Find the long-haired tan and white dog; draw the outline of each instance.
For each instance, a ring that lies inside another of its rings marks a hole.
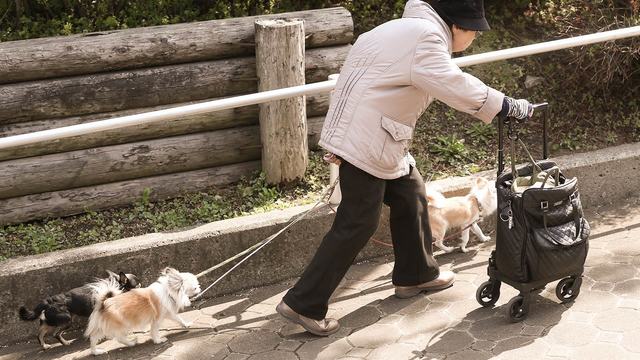
[[[104,338],[113,338],[128,346],[134,346],[137,342],[127,337],[132,331],[145,329],[150,325],[150,334],[154,343],[161,343],[168,339],[160,337],[159,330],[160,323],[166,318],[179,322],[184,328],[191,325],[177,314],[183,309],[191,305],[190,298],[200,293],[200,286],[196,276],[190,273],[182,273],[172,268],[165,268],[158,279],[148,287],[136,289],[123,293],[118,289],[116,282],[107,280],[99,282],[95,286],[94,305],[85,334],[90,340],[92,354],[97,355],[106,353],[106,351],[95,346]]]
[[[447,230],[454,228],[461,228],[465,229],[461,233],[461,249],[463,253],[468,251],[466,247],[469,240],[469,230],[473,231],[483,243],[491,239],[489,236],[485,236],[476,221],[483,217],[487,217],[496,211],[497,207],[497,197],[495,187],[486,179],[479,177],[474,182],[471,191],[465,196],[461,196],[446,198],[437,190],[427,185],[426,190],[428,205],[429,221],[431,230],[435,245],[446,252],[451,252],[455,248],[444,245],[443,241]]]

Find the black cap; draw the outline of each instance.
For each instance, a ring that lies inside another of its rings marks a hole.
[[[441,17],[463,29],[469,30],[482,31],[490,30],[490,27],[485,17],[484,4],[484,0],[431,0],[433,1],[428,1]]]

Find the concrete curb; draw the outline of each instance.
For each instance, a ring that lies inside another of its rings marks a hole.
[[[0,264],[0,319],[3,325],[0,329],[0,345],[35,338],[37,324],[19,321],[17,310],[20,305],[34,306],[44,297],[78,286],[104,274],[105,269],[126,271],[139,275],[144,285],[154,281],[159,271],[169,265],[184,271],[199,272],[239,252],[274,233],[296,216],[312,207],[308,205],[211,223],[188,230],[174,233],[158,233],[39,255],[7,260]],[[208,293],[207,298],[248,288],[270,284],[298,276],[308,262],[332,222],[333,213],[325,206],[297,224],[243,265]],[[576,155],[560,157],[555,159],[567,175],[578,177],[582,200],[585,207],[615,202],[637,192],[640,187],[640,176],[636,176],[640,165],[640,142]],[[468,192],[471,177],[445,179],[432,183],[450,197]],[[392,253],[390,248],[370,243],[359,256],[359,260]],[[384,211],[375,239],[389,241],[388,211]],[[203,277],[200,282],[206,287],[222,272],[218,271]],[[495,171],[475,175],[495,178]],[[490,220],[484,227],[493,227]]]

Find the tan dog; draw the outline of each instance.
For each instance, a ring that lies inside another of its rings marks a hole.
[[[114,338],[128,346],[135,346],[137,341],[126,338],[130,332],[151,326],[150,334],[154,343],[160,343],[168,340],[159,336],[159,327],[164,318],[168,318],[180,323],[184,327],[189,327],[190,323],[183,320],[178,314],[183,308],[191,305],[190,298],[200,292],[200,286],[195,275],[188,273],[182,273],[172,268],[166,268],[162,272],[160,277],[149,287],[137,289],[124,293],[119,290],[115,281],[105,281],[95,284],[94,308],[84,335],[90,338],[92,355],[105,354],[105,350],[96,347],[99,341],[105,338]]]
[[[448,253],[454,250],[454,248],[445,246],[443,242],[446,232],[451,229],[456,228],[462,228],[461,237],[461,251],[465,252],[469,251],[466,247],[469,240],[469,229],[483,242],[490,240],[490,236],[485,236],[477,223],[480,218],[488,216],[495,212],[497,208],[497,197],[495,187],[488,180],[479,177],[475,179],[471,192],[465,196],[446,198],[438,191],[428,186],[426,188],[428,202],[429,221],[433,239],[436,246]]]

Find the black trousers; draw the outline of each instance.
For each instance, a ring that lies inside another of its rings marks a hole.
[[[301,315],[318,320],[325,318],[330,297],[337,287],[357,255],[377,229],[383,202],[390,207],[390,224],[395,260],[392,279],[393,284],[400,286],[412,286],[433,280],[439,276],[438,264],[432,255],[432,246],[431,233],[428,220],[427,205],[424,182],[418,170],[412,167],[409,175],[394,180],[386,180],[375,177],[342,160],[339,171],[342,199],[332,226],[311,261],[296,284],[285,295],[284,302]]]

